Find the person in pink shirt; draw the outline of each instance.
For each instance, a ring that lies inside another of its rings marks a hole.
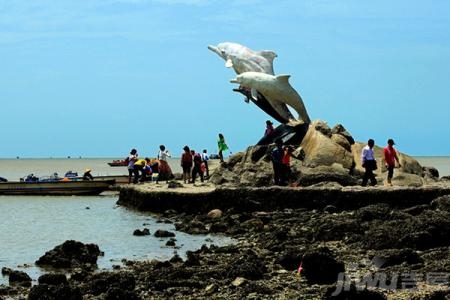
[[[393,146],[395,144],[392,138],[387,140],[388,145],[383,149],[384,157],[385,164],[388,171],[387,181],[387,185],[393,186],[392,185],[393,170],[395,169],[396,161],[398,162],[398,166],[401,167],[397,153]]]

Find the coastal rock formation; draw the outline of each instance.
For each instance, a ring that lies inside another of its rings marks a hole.
[[[141,230],[139,229],[135,229],[133,233],[134,236],[143,236],[150,235],[150,230],[147,228],[145,228]]]
[[[28,274],[22,271],[14,270],[10,270],[9,274],[8,272],[9,280],[9,284],[12,285],[19,285],[25,287],[30,287],[32,279],[31,278]]]
[[[128,203],[139,209],[160,212],[160,222],[172,221],[178,230],[209,234],[220,232],[235,239],[233,243],[219,247],[214,245],[187,252],[184,259],[177,254],[168,260],[124,261],[124,265],[107,272],[99,272],[78,268],[68,270],[67,283],[61,275],[39,279],[39,284],[30,288],[16,287],[0,288],[0,296],[7,295],[29,294],[28,299],[387,299],[446,299],[450,293],[446,275],[450,266],[450,208],[450,187],[443,182],[440,186],[384,188],[340,187],[307,187],[303,188],[281,187],[258,188],[244,187],[222,187],[206,192],[195,192],[195,185],[187,192],[188,187],[176,190],[148,184],[162,190],[145,192],[145,185],[124,187],[121,191],[122,204]],[[222,213],[221,218],[210,218],[207,213],[219,207]],[[401,274],[417,276],[411,280]],[[432,274],[444,276],[430,279]],[[145,202],[147,206],[141,205],[139,201]],[[404,287],[411,284],[410,290]]]
[[[361,165],[360,155],[365,143],[355,142],[350,133],[340,124],[330,128],[324,121],[316,120],[310,126],[300,145],[293,145],[296,149],[297,157],[291,158],[291,172],[290,183],[294,186],[309,186],[319,184],[345,186],[356,185],[360,183],[364,170]],[[273,183],[273,172],[270,155],[275,145],[269,145],[249,146],[246,151],[234,154],[212,174],[210,181],[216,185],[241,186],[252,186],[257,187],[268,186]],[[438,173],[431,168],[423,168],[417,160],[399,151],[401,168],[397,168],[394,173],[393,184],[397,186],[404,186],[419,187],[439,180]],[[387,170],[383,162],[383,147],[374,146],[375,153],[378,164],[378,168],[375,173],[380,185],[386,177]]]
[[[98,256],[102,255],[97,244],[84,244],[80,242],[72,240],[67,240],[62,244],[57,246],[52,250],[48,251],[35,262],[37,266],[47,266],[55,268],[70,268],[80,266],[87,267],[91,267],[96,266]]]

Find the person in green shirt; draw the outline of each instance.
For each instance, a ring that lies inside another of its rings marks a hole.
[[[229,149],[225,141],[225,139],[222,133],[219,133],[218,136],[219,137],[218,142],[218,146],[220,162],[222,163],[224,162],[223,157],[223,151],[227,150]]]

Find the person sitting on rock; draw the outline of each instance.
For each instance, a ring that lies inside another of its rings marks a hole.
[[[152,179],[152,177],[153,171],[151,166],[152,162],[147,156],[144,160],[146,162],[144,167],[143,168],[141,177],[140,182],[144,182]]]
[[[264,136],[269,136],[273,134],[274,133],[274,129],[273,124],[270,120],[267,120],[266,123],[266,127],[265,131]]]

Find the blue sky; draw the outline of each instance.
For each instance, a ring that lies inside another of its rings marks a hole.
[[[372,137],[380,147],[391,137],[396,141],[398,150],[411,155],[450,155],[449,71],[450,67],[450,2],[446,0],[420,1],[359,1],[286,0],[272,1],[244,0],[237,1],[191,0],[115,0],[66,1],[42,0],[24,1],[0,0],[0,62],[1,136],[0,157],[123,157],[134,146],[141,155],[155,156],[159,144],[164,144],[177,157],[185,144],[197,150],[207,148],[211,154],[216,152],[217,133],[223,133],[232,151],[236,153],[257,142],[264,132],[265,120],[270,118],[254,104],[246,104],[241,95],[233,92],[234,85],[228,81],[235,76],[233,71],[224,67],[224,61],[207,49],[207,45],[228,41],[239,43],[256,50],[273,49],[278,55],[274,62],[275,74],[291,74],[290,83],[301,95],[312,120],[322,119],[332,126],[340,123],[360,142]]]

